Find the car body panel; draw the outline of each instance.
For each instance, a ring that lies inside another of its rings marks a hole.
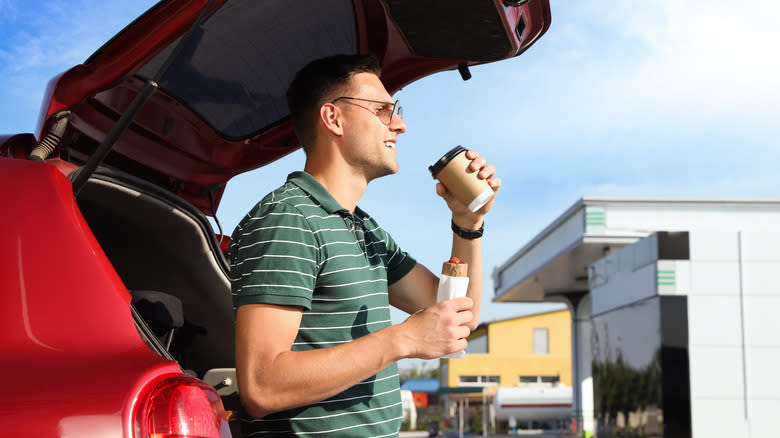
[[[0,375],[5,376],[4,395],[0,400],[0,429],[8,436],[111,436],[129,428],[131,402],[147,382],[161,374],[180,373],[178,365],[155,354],[142,341],[134,325],[130,311],[130,296],[87,226],[74,201],[70,181],[52,165],[0,157],[0,173],[4,180],[0,190],[3,207],[0,211],[0,286],[0,308],[4,309],[0,324],[3,340],[0,344]]]

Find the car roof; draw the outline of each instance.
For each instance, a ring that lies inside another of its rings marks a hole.
[[[138,176],[178,194],[208,214],[214,214],[225,184],[234,175],[263,166],[301,147],[293,132],[285,97],[287,86],[296,71],[311,60],[328,55],[347,53],[375,53],[381,62],[383,83],[391,94],[411,82],[440,71],[460,69],[464,75],[468,66],[519,56],[547,30],[551,20],[548,0],[513,1],[499,0],[459,0],[443,3],[432,0],[319,0],[315,2],[236,0],[168,0],[159,2],[113,38],[82,64],[74,67],[51,81],[38,128],[46,126],[46,120],[63,110],[70,111],[70,124],[59,156],[79,166],[87,160],[146,83],[154,78],[176,47],[180,48],[157,83],[158,87],[114,145],[103,164]],[[191,26],[204,9],[208,8],[199,26]]]

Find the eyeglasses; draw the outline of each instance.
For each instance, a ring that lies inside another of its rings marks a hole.
[[[360,107],[374,114],[380,121],[386,125],[390,125],[394,116],[403,119],[403,110],[397,99],[394,103],[353,97],[342,96],[334,99],[330,102],[333,104],[339,101],[344,101],[349,104]],[[375,111],[371,109],[361,105],[351,102],[346,101],[349,100],[354,100],[380,104],[384,105]]]

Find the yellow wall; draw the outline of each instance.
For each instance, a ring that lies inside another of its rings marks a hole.
[[[518,386],[520,376],[559,376],[561,384],[571,385],[571,318],[568,310],[557,311],[500,321],[487,324],[488,354],[468,354],[465,359],[441,359],[441,365],[447,364],[447,382],[441,383],[452,388],[458,386],[460,376],[499,375],[501,379],[500,386]],[[548,354],[540,355],[533,352],[533,328],[548,328]],[[477,329],[470,338],[484,335],[484,331]]]

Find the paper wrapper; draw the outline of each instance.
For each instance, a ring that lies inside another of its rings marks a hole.
[[[468,264],[462,264],[444,263],[439,283],[437,294],[437,302],[466,296],[469,279],[467,276]],[[466,354],[464,350],[461,350],[441,357],[444,358],[465,358]]]

